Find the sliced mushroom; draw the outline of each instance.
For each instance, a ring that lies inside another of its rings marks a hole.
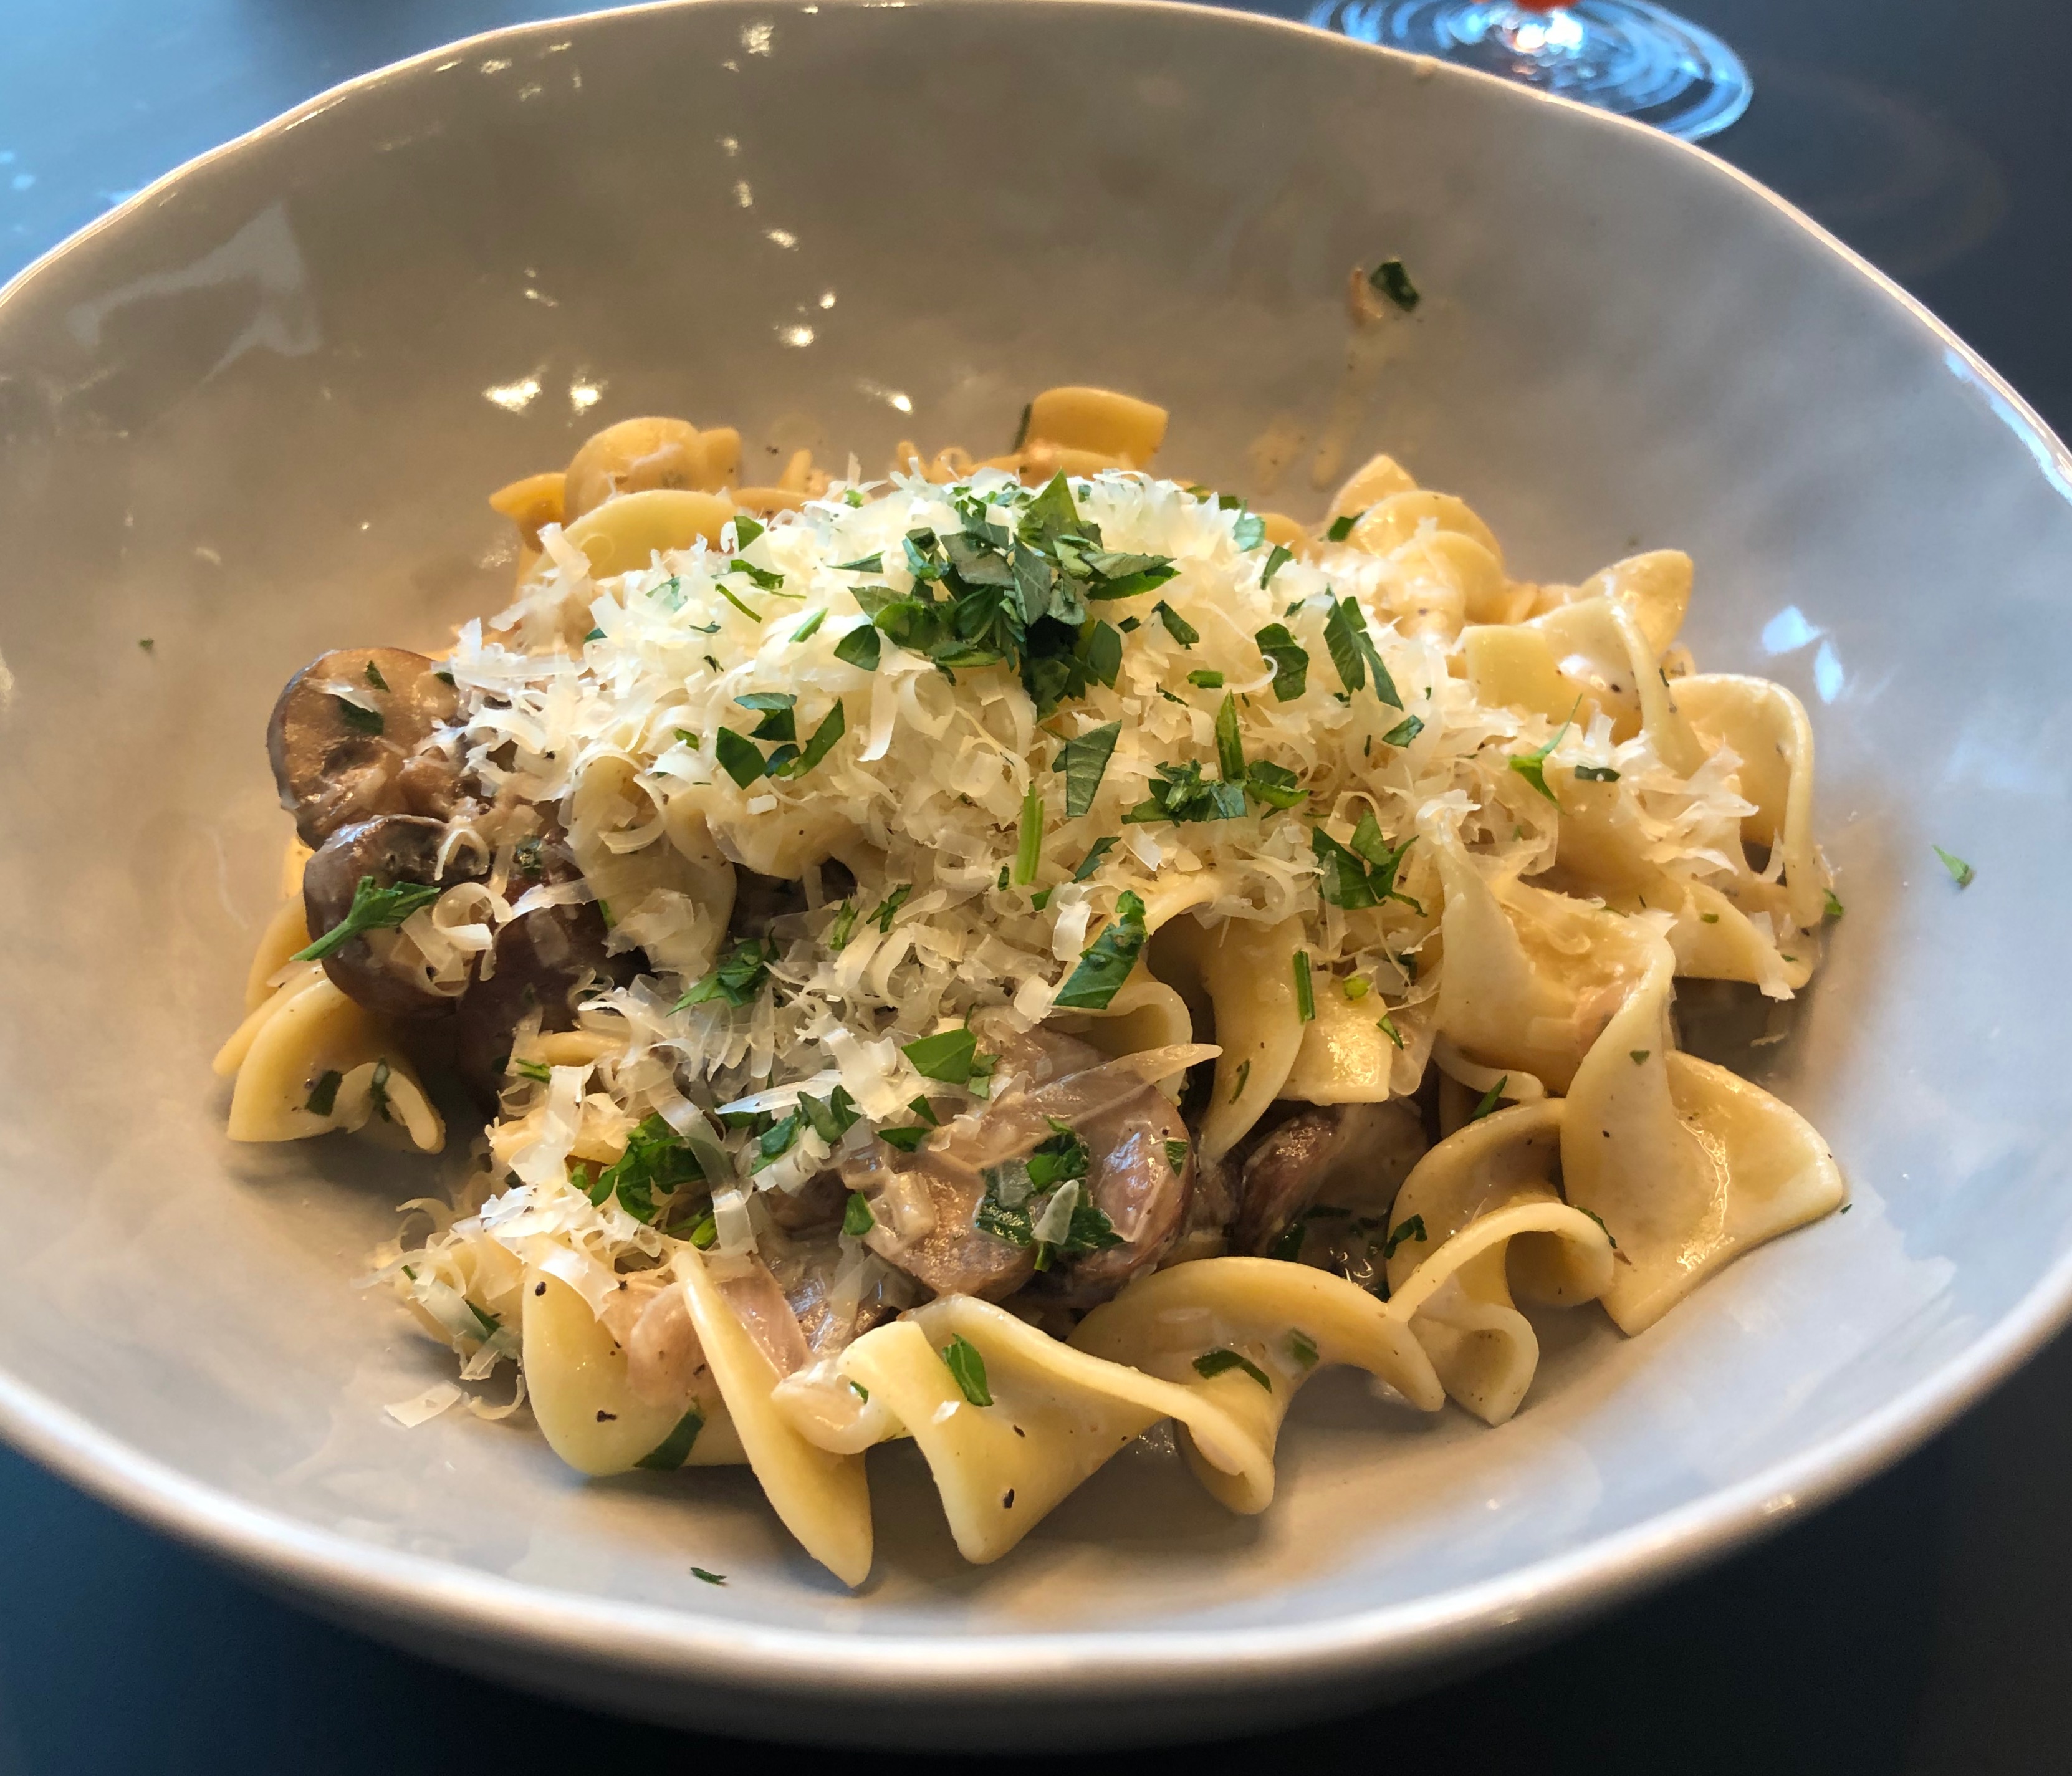
[[[816,1174],[795,1193],[776,1189],[762,1192],[758,1198],[773,1222],[787,1234],[800,1234],[839,1225],[846,1206],[847,1191],[839,1171],[828,1169]]]
[[[626,1342],[628,1383],[635,1393],[648,1404],[685,1408],[694,1406],[709,1412],[720,1400],[719,1389],[709,1368],[681,1287],[666,1285],[648,1297],[632,1322]]]
[[[320,936],[345,921],[361,879],[371,878],[380,889],[405,882],[446,886],[475,876],[470,853],[461,851],[442,874],[438,856],[449,828],[440,820],[407,815],[386,815],[337,828],[308,861],[302,881],[307,930]],[[351,938],[323,960],[325,972],[340,990],[368,1010],[389,1016],[421,1017],[450,1012],[457,995],[436,990],[409,945],[399,944],[393,931],[381,930]]]
[[[543,1033],[565,1031],[576,1028],[574,997],[597,980],[624,985],[637,971],[634,956],[606,954],[607,928],[594,903],[536,909],[503,926],[495,935],[494,969],[488,979],[478,978],[460,999],[454,1022],[456,1066],[470,1087],[486,1103],[493,1103],[501,1086],[515,1030],[530,1012],[540,1013]]]
[[[299,834],[312,848],[321,846],[339,826],[384,814],[432,813],[420,799],[436,799],[424,772],[407,777],[405,769],[427,738],[457,713],[456,693],[427,657],[395,648],[339,649],[319,656],[290,680],[274,705],[269,728],[269,751],[283,806],[294,814]]]
[[[925,1186],[934,1224],[912,1240],[871,1239],[874,1250],[935,1292],[1001,1299],[1028,1285],[1046,1300],[1072,1306],[1095,1305],[1166,1255],[1185,1222],[1193,1177],[1192,1145],[1178,1111],[1128,1058],[1111,1062],[1073,1038],[1041,1034],[1001,1040],[998,1079],[1014,1080],[991,1103],[911,1156],[898,1156],[876,1143],[844,1166],[844,1181],[870,1198],[882,1227],[897,1226],[897,1218],[878,1211],[895,1186]],[[1037,1250],[979,1227],[976,1217],[987,1194],[987,1170],[1030,1153],[1059,1122],[1071,1127],[1088,1145],[1092,1166],[1083,1187],[1123,1241],[1103,1251],[1055,1254],[1048,1272],[1036,1272]],[[1168,1141],[1188,1142],[1188,1151],[1176,1167]]]
[[[1272,1128],[1252,1147],[1241,1167],[1232,1244],[1239,1252],[1260,1256],[1270,1252],[1300,1215],[1321,1199],[1351,1215],[1385,1216],[1398,1186],[1425,1148],[1422,1124],[1412,1107],[1399,1100],[1382,1103],[1305,1107]]]

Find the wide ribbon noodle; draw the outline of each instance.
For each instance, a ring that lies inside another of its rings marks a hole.
[[[491,1112],[456,1201],[419,1198],[374,1271],[474,1384],[515,1363],[518,1392],[498,1403],[450,1388],[388,1409],[409,1424],[462,1397],[483,1417],[529,1408],[551,1447],[584,1476],[746,1464],[800,1544],[852,1586],[873,1566],[869,1451],[910,1441],[967,1560],[999,1560],[1114,1454],[1162,1424],[1206,1490],[1234,1512],[1267,1509],[1286,1414],[1310,1375],[1348,1365],[1400,1406],[1505,1423],[1527,1401],[1540,1357],[1536,1315],[1592,1304],[1637,1334],[1734,1256],[1839,1207],[1844,1185],[1819,1135],[1775,1097],[1675,1046],[1670,1007],[1679,976],[1787,1000],[1809,980],[1838,902],[1813,837],[1812,741],[1803,709],[1767,680],[1696,672],[1677,640],[1693,588],[1688,557],[1651,551],[1570,586],[1518,580],[1477,514],[1379,456],[1355,472],[1314,526],[1147,471],[1167,429],[1163,409],[1104,389],[1042,393],[1003,456],[902,446],[887,479],[833,478],[797,450],[767,486],[742,487],[739,435],[663,417],[623,421],[491,500],[519,532],[515,601],[462,631],[444,662],[378,648],[322,656],[282,693],[269,745],[298,835],[249,976],[245,1018],[218,1054],[232,1139],[283,1141],[339,1129],[438,1152],[446,1124],[426,1085],[457,1079]]]

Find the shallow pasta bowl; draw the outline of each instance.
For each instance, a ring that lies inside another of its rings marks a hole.
[[[1387,1693],[1571,1622],[1836,1494],[1944,1423],[2049,1334],[2072,1295],[2072,1199],[2058,1187],[2072,1096],[2056,1054],[2069,944],[2049,894],[2066,873],[2062,586],[2072,545],[2066,457],[2009,391],[1929,317],[1779,203],[1696,150],[1513,88],[1262,20],[1144,4],[757,6],[715,2],[502,32],[357,82],[157,185],[21,278],[0,298],[0,639],[8,751],[0,1156],[0,1429],[78,1483],[326,1608],[438,1655],[599,1704],[745,1732],[917,1744],[1060,1744],[1213,1731]],[[1493,1434],[1452,1413],[1420,1429],[1329,1378],[1306,1394],[1286,1437],[1274,1510],[1234,1519],[1156,1449],[1116,1461],[1000,1566],[963,1568],[915,1462],[878,1457],[878,1573],[850,1595],[791,1548],[742,1474],[579,1482],[522,1429],[448,1416],[405,1433],[380,1408],[434,1379],[441,1357],[350,1285],[424,1174],[333,1143],[233,1149],[207,1058],[229,1024],[283,836],[260,743],[281,680],[320,648],[373,639],[425,647],[501,599],[510,565],[484,490],[556,462],[602,420],[653,411],[739,426],[752,450],[882,458],[899,437],[993,446],[1033,389],[1073,380],[1136,389],[1175,410],[1165,460],[1216,486],[1260,493],[1272,458],[1290,455],[1275,501],[1309,515],[1334,464],[1384,446],[1488,516],[1525,574],[1569,581],[1638,545],[1680,545],[1700,563],[1691,645],[1707,668],[1767,672],[1807,701],[1822,750],[1820,828],[1848,906],[1827,969],[1758,1069],[1826,1134],[1852,1179],[1853,1209],[1741,1262],[1638,1339],[1571,1315],[1523,1413]],[[1426,301],[1371,380],[1346,380],[1345,272],[1387,254],[1410,264]],[[1930,843],[1978,865],[1959,890]]]

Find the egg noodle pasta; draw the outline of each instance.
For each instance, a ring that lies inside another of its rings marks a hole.
[[[1516,580],[1476,513],[1376,457],[1309,526],[1151,471],[1166,413],[1107,390],[1042,393],[1005,456],[902,447],[884,479],[832,478],[801,451],[771,487],[741,487],[738,435],[657,417],[600,431],[568,467],[497,491],[521,549],[512,602],[462,628],[443,660],[376,646],[324,654],[282,693],[268,746],[297,834],[249,977],[246,1018],[220,1051],[233,1139],[286,1141],[337,1130],[435,1153],[462,1088],[487,1112],[455,1201],[415,1201],[373,1272],[476,1385],[515,1364],[519,1393],[500,1404],[452,1386],[391,1408],[406,1424],[462,1400],[487,1416],[527,1404],[554,1451],[585,1475],[746,1463],[800,1544],[851,1585],[872,1567],[868,1451],[895,1437],[918,1446],[966,1558],[997,1560],[1120,1448],[1165,1422],[1208,1492],[1235,1512],[1268,1507],[1282,1419],[1310,1374],[1349,1364],[1420,1412],[1454,1402],[1494,1426],[1520,1409],[1538,1364],[1532,1310],[1593,1303],[1637,1334],[1735,1255],[1838,1207],[1844,1185],[1819,1137],[1782,1103],[1675,1046],[1670,1005],[1679,976],[1788,1000],[1812,973],[1835,898],[1812,833],[1811,738],[1796,700],[1762,679],[1698,674],[1679,645],[1692,567],[1671,550],[1633,557],[1573,586]]]

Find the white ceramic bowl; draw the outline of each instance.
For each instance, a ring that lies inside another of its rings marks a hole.
[[[1700,151],[1519,90],[1262,19],[1114,0],[781,6],[717,0],[504,31],[356,82],[158,184],[23,275],[0,298],[0,650],[11,673],[0,784],[0,1430],[80,1485],[328,1610],[450,1659],[601,1704],[749,1733],[1028,1746],[1207,1732],[1371,1697],[1519,1645],[1828,1498],[1929,1433],[2036,1346],[2066,1309],[2067,951],[2066,456],[2014,396],[1930,318],[1780,203]],[[740,425],[755,450],[810,441],[879,463],[898,436],[1001,445],[1027,393],[1063,380],[1111,383],[1170,405],[1176,470],[1256,491],[1245,445],[1284,413],[1317,438],[1338,400],[1346,268],[1390,253],[1408,260],[1427,300],[1349,438],[1474,500],[1529,574],[1569,578],[1641,544],[1688,546],[1701,565],[1692,640],[1704,664],[1779,676],[1815,712],[1826,841],[1849,910],[1790,1043],[1762,1050],[1770,1082],[1825,1131],[1854,1182],[1855,1210],[1762,1250],[1630,1343],[1586,1312],[1558,1321],[1529,1407],[1507,1428],[1399,1423],[1350,1384],[1305,1393],[1270,1514],[1230,1519],[1155,1454],[1120,1457],[996,1568],[962,1567],[911,1450],[877,1456],[878,1576],[851,1597],[793,1548],[740,1473],[582,1482],[526,1429],[450,1416],[406,1434],[379,1407],[425,1386],[445,1361],[350,1283],[418,1177],[343,1143],[233,1149],[207,1056],[228,1026],[282,838],[261,741],[278,685],[323,646],[432,643],[502,590],[488,487],[562,459],[588,428],[650,410]],[[1930,841],[1978,865],[1959,892]]]

